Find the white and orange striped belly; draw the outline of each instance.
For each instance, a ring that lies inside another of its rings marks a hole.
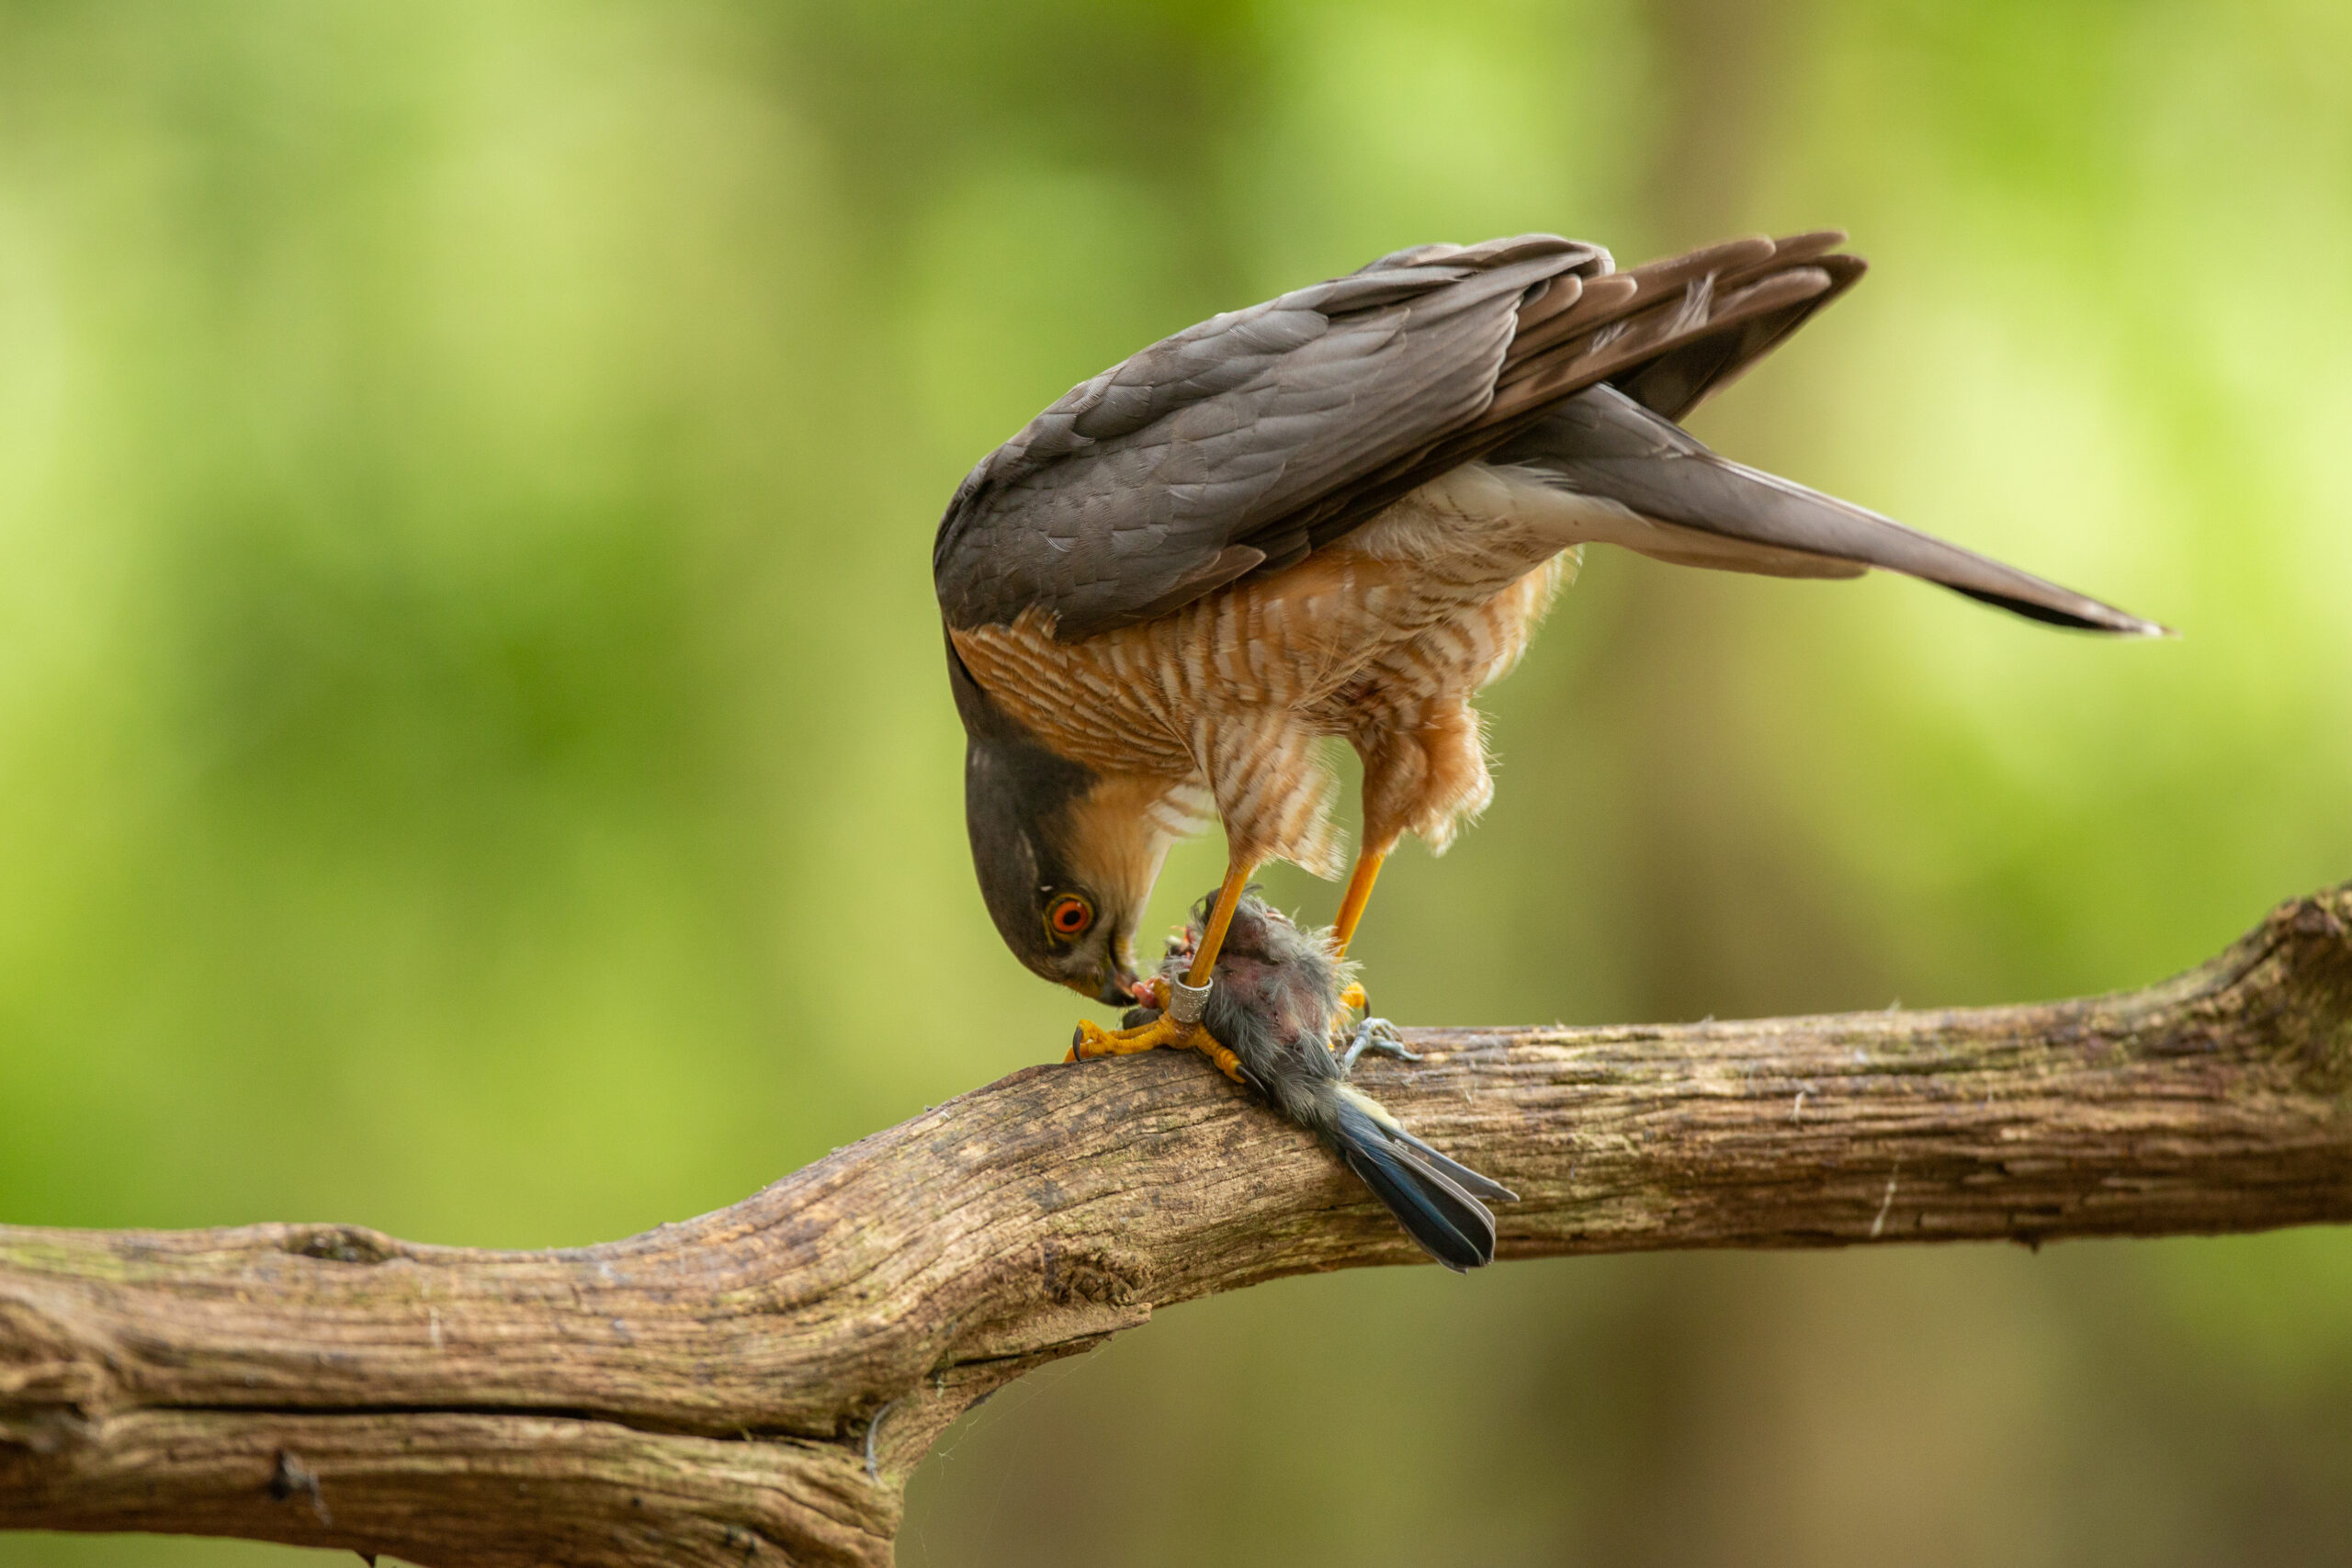
[[[951,633],[966,666],[997,702],[1050,748],[1102,773],[1165,780],[1170,792],[1206,785],[1238,853],[1293,860],[1326,874],[1339,870],[1338,848],[1327,823],[1332,781],[1314,755],[1317,740],[1341,735],[1365,748],[1377,736],[1415,726],[1420,715],[1460,703],[1515,664],[1565,574],[1563,529],[1506,477],[1474,464],[1419,489],[1344,538],[1284,571],[1227,587],[1165,616],[1067,645],[1054,642],[1050,614],[1028,611],[1013,623]]]

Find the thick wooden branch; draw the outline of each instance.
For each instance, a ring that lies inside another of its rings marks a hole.
[[[429,1564],[886,1562],[905,1475],[955,1413],[1023,1371],[1144,1321],[1154,1307],[1289,1274],[1418,1257],[1376,1202],[1317,1145],[1187,1055],[1030,1068],[839,1152],[728,1210],[605,1247],[525,1254],[416,1246],[353,1228],[294,1224],[185,1234],[0,1230],[0,1528],[177,1530],[379,1551]],[[1504,1257],[1696,1247],[1777,1247],[2241,1231],[2352,1217],[2352,886],[2285,907],[2219,960],[2145,991],[2051,1005],[1648,1028],[1420,1031],[1421,1066],[1372,1066],[1362,1076],[1412,1127],[1525,1195],[1498,1214]]]

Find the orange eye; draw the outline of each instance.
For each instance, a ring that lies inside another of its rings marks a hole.
[[[1049,930],[1057,939],[1069,940],[1083,934],[1091,926],[1094,918],[1092,908],[1083,897],[1066,893],[1053,900],[1047,907],[1046,917]]]

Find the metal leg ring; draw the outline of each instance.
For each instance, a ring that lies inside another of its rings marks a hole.
[[[1171,978],[1167,981],[1170,998],[1166,1015],[1171,1021],[1185,1025],[1196,1024],[1202,1020],[1207,998],[1214,986],[1214,979],[1198,987],[1190,986],[1181,979]]]

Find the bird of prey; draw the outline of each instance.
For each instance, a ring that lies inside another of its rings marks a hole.
[[[1318,743],[1344,738],[1363,759],[1363,840],[1332,934],[1343,955],[1385,857],[1408,830],[1438,851],[1492,793],[1473,694],[1513,666],[1587,543],[1609,543],[1677,564],[1792,577],[1854,577],[1874,567],[1918,577],[2031,619],[2100,632],[2160,635],[2154,624],[1857,506],[1715,455],[1676,423],[1858,279],[1865,265],[1829,231],[1733,241],[1620,273],[1600,246],[1546,234],[1416,248],[1177,333],[1074,388],[969,472],[942,518],[933,558],[954,695],[967,733],[967,821],[981,893],[1004,942],[1034,972],[1113,1004],[1145,992],[1166,1008],[1145,1024],[1111,1032],[1081,1021],[1072,1052],[1087,1057],[1171,1046],[1199,1049],[1238,1078],[1238,1060],[1200,1021],[1227,925],[1255,869],[1278,859],[1334,877],[1343,869]],[[1215,813],[1228,840],[1228,873],[1182,981],[1139,980],[1133,937],[1168,845]]]

